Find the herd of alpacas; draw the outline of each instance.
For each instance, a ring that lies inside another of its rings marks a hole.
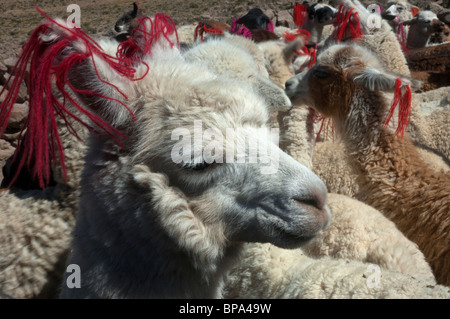
[[[176,26],[171,18],[161,13],[147,13],[136,4],[114,24],[115,36],[94,39],[61,19],[45,16],[47,20],[34,30],[22,48],[0,108],[0,133],[4,133],[22,81],[26,81],[29,97],[29,111],[16,152],[4,168],[0,198],[0,298],[450,298],[450,86],[420,92],[425,83],[414,78],[407,60],[412,51],[448,48],[447,38],[431,45],[432,35],[444,32],[450,23],[431,10],[415,8],[404,0],[388,0],[365,7],[357,0],[343,0],[337,9],[325,3],[295,3],[291,11],[293,26],[273,21],[258,7],[228,24],[223,21],[200,21],[194,25]],[[81,278],[74,277],[73,269],[78,270]]]

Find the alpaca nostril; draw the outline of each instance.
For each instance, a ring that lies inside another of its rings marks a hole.
[[[300,200],[296,199],[298,201],[302,203],[303,204],[315,207],[320,209],[319,205],[320,207],[320,205],[316,198],[312,198],[310,199],[304,199]]]
[[[318,188],[313,190],[311,194],[308,195],[310,196],[304,196],[294,197],[293,199],[301,204],[311,206],[321,210],[326,206],[327,196],[327,192],[320,188]]]
[[[292,90],[295,86],[295,81],[293,80],[288,80],[285,84],[285,90]]]

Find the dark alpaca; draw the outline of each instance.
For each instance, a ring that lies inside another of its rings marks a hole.
[[[271,23],[271,21],[269,18],[261,9],[257,8],[252,8],[254,9],[249,10],[247,14],[236,20],[236,24],[245,26],[246,28],[250,30],[255,29],[260,29],[269,30],[269,27]]]
[[[277,40],[279,39],[277,35],[275,33],[262,29],[253,29],[249,31],[252,33],[252,39],[257,43],[266,41]]]
[[[121,18],[117,20],[114,26],[114,30],[119,33],[115,38],[118,42],[122,42],[128,39],[133,29],[138,26],[138,18],[143,17],[144,15],[143,10],[138,6],[135,1],[133,4],[133,9],[125,13]]]

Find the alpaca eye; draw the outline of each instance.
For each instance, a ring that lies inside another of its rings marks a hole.
[[[326,71],[318,69],[319,70],[315,70],[314,75],[316,77],[320,79],[324,79],[328,77],[329,75],[330,74]]]
[[[194,170],[203,170],[210,166],[211,164],[204,161],[201,163],[196,163],[192,165],[195,165],[191,168]]]
[[[204,159],[203,161],[199,163],[189,162],[188,163],[182,162],[181,165],[184,169],[189,169],[199,171],[199,170],[203,170],[205,169],[211,165],[211,163],[207,163]]]
[[[404,8],[402,7],[397,7],[397,9],[399,12],[403,11]]]

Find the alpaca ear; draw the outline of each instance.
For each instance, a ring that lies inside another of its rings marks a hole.
[[[414,6],[412,6],[411,9],[411,13],[414,18],[419,12],[420,10],[418,7]]]
[[[283,54],[285,61],[292,62],[297,55],[297,51],[298,52],[303,48],[304,44],[304,40],[300,38],[297,38],[297,39],[287,44],[285,48],[283,50]]]
[[[97,54],[93,53],[92,57],[74,65],[68,71],[68,78],[70,86],[78,98],[89,110],[93,111],[110,124],[115,127],[120,126],[133,119],[130,115],[130,110],[127,105],[128,103],[136,98],[132,83],[135,80],[132,75],[137,73],[135,68],[124,66],[126,65],[111,64],[109,59],[105,60],[105,55]],[[106,41],[102,43],[102,49],[107,49],[110,45],[112,50],[118,47],[111,41]],[[123,70],[127,70],[124,74]]]
[[[258,93],[265,101],[268,108],[269,112],[275,111],[286,110],[292,106],[292,104],[290,100],[283,90],[270,80],[266,78],[258,77],[254,84],[254,88]]]
[[[314,19],[316,14],[315,12],[315,8],[316,4],[314,4],[312,5],[307,7],[308,18],[312,20]]]
[[[77,135],[70,123],[70,118],[97,132],[103,131],[118,140],[123,135],[109,120],[110,116],[104,116],[98,113],[114,112],[118,109],[126,109],[128,118],[132,118],[124,102],[126,95],[120,90],[119,85],[130,81],[129,77],[134,77],[135,69],[128,63],[108,54],[96,43],[78,28],[72,28],[64,21],[51,19],[38,9],[49,21],[38,26],[32,33],[28,41],[23,45],[22,52],[12,72],[15,80],[8,79],[7,85],[11,81],[11,88],[0,106],[0,135],[4,132],[21,83],[28,72],[29,115],[22,129],[28,131],[21,144],[23,151],[18,159],[19,163],[16,176],[11,183],[12,184],[27,160],[32,163],[31,172],[43,188],[49,183],[51,161],[58,157],[65,176],[66,176],[62,143],[59,136],[56,118],[61,116],[72,134]],[[77,114],[77,109],[90,120],[82,120]],[[81,102],[73,96],[78,95],[89,103]]]
[[[136,18],[138,11],[139,7],[138,9],[138,6],[136,2],[133,3],[133,8],[132,17],[135,18]]]
[[[411,78],[389,73],[385,73],[373,68],[366,68],[361,72],[357,72],[353,75],[353,79],[355,83],[362,86],[371,91],[379,90],[392,92],[396,89],[397,79],[401,79],[402,86],[410,86],[411,90],[416,90],[420,88],[424,84],[420,81]]]

